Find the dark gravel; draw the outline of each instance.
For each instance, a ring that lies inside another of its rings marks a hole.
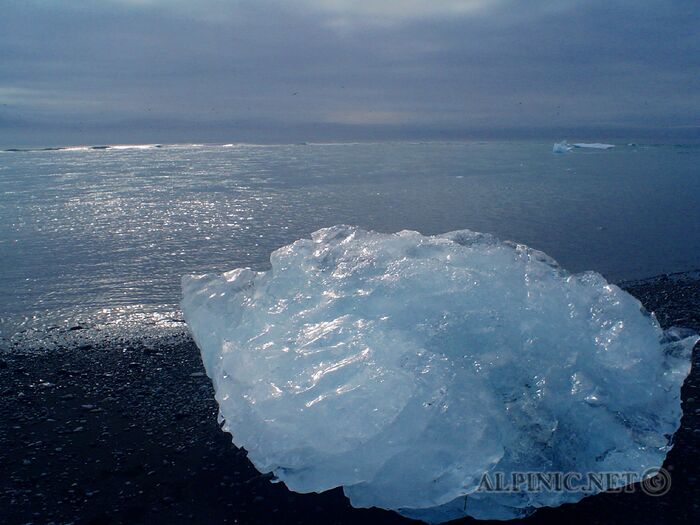
[[[217,407],[195,345],[182,329],[164,335],[129,340],[121,337],[95,337],[90,328],[78,325],[53,331],[50,343],[15,345],[0,354],[0,524],[47,523],[127,524],[218,523],[312,523],[325,524],[412,523],[394,513],[377,509],[353,509],[338,489],[321,494],[298,495],[257,472],[247,459],[245,451],[235,447],[217,424]],[[643,494],[603,494],[554,509],[543,509],[521,523],[534,525],[541,523],[700,523],[700,402],[700,377],[696,347],[693,370],[682,391],[685,416],[665,466],[672,473],[672,491],[657,499]],[[678,325],[700,331],[700,277],[695,274],[683,274],[624,284],[665,326]]]

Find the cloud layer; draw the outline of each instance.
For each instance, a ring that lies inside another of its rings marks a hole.
[[[700,12],[695,1],[562,0],[558,2],[501,0],[392,1],[308,0],[293,3],[280,0],[199,1],[113,0],[107,2],[31,0],[8,0],[0,24],[0,145],[26,143],[211,140],[295,141],[322,138],[453,138],[473,136],[536,136],[560,130],[618,130],[698,136],[700,105],[700,38]]]

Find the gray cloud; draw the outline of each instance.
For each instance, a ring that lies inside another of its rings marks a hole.
[[[32,143],[229,140],[288,141],[321,139],[406,138],[455,138],[473,136],[539,136],[556,133],[640,133],[697,137],[700,124],[700,40],[697,35],[700,19],[696,1],[562,0],[558,2],[501,0],[395,1],[304,0],[293,4],[279,0],[223,1],[113,0],[109,2],[9,0],[0,19],[0,144]]]

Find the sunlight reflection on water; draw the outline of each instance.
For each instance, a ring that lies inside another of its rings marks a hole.
[[[17,329],[85,318],[104,323],[140,315],[177,317],[180,276],[186,273],[228,270],[239,266],[267,269],[270,251],[328,225],[347,223],[382,231],[413,229],[429,234],[464,228],[488,232],[542,249],[571,271],[598,270],[614,281],[700,267],[700,210],[694,201],[700,190],[699,147],[619,147],[606,151],[578,151],[565,155],[551,155],[551,144],[523,143],[407,143],[267,146],[235,145],[122,146],[118,148],[0,153],[0,328],[6,337]]]

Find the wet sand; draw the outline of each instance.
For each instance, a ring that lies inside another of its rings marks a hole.
[[[210,382],[204,374],[198,350],[183,328],[158,336],[127,338],[100,333],[89,327],[74,326],[55,330],[42,345],[18,343],[0,355],[0,524],[43,523],[133,524],[138,523],[304,523],[325,524],[412,523],[391,512],[375,509],[352,509],[339,488],[322,494],[299,495],[255,471],[245,455],[217,425],[217,409]],[[605,494],[587,498],[578,504],[540,510],[519,524],[558,523],[618,523],[655,524],[700,522],[700,391],[699,352],[696,346],[693,370],[682,391],[684,418],[665,466],[672,475],[672,490],[663,497],[649,497],[640,492]],[[700,330],[700,275],[696,272],[622,284],[656,314],[664,328],[673,325]],[[465,519],[464,523],[488,523]]]

